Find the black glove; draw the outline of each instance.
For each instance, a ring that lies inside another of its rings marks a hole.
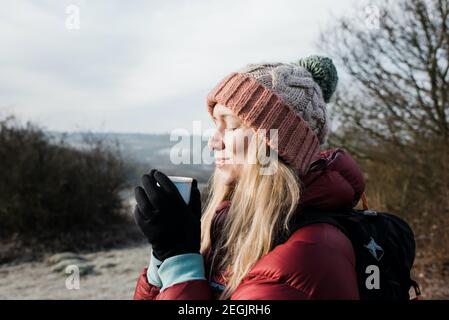
[[[200,249],[201,233],[201,206],[200,193],[197,186],[197,181],[193,179],[189,204],[186,204],[173,182],[163,173],[153,169],[149,174],[144,174],[141,178],[143,188],[139,186],[135,188],[135,196],[137,203],[134,212],[135,221],[152,246],[154,256],[161,261],[173,256],[188,253],[199,253]]]

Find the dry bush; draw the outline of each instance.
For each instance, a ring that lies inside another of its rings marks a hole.
[[[19,243],[30,246],[70,249],[90,247],[103,240],[102,236],[110,227],[122,224],[129,221],[124,214],[123,202],[119,193],[127,187],[126,176],[127,168],[119,153],[102,141],[86,136],[86,148],[76,149],[66,144],[63,138],[55,143],[39,128],[29,123],[22,125],[12,117],[0,121],[0,219],[1,223],[0,238],[3,244],[1,250],[8,246],[17,247]]]

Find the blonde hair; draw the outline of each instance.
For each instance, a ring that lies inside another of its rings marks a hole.
[[[269,163],[264,165],[257,161],[267,148],[266,142],[263,136],[256,133],[249,146],[247,154],[247,160],[242,166],[239,177],[234,186],[226,186],[221,183],[214,174],[210,182],[211,187],[206,208],[202,217],[202,234],[201,253],[205,254],[210,249],[211,241],[210,234],[211,224],[218,205],[224,200],[230,200],[231,204],[212,259],[212,267],[222,271],[226,281],[226,287],[219,299],[228,299],[244,277],[259,259],[273,249],[276,238],[285,232],[289,233],[288,222],[294,213],[300,198],[300,188],[298,179],[295,169],[276,158],[276,169],[272,174],[266,175],[260,174],[263,167],[274,165],[271,156]],[[223,252],[223,258],[216,267],[215,258]],[[271,148],[269,152],[275,152]]]

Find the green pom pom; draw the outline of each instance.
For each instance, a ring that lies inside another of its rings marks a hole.
[[[337,71],[335,66],[330,58],[321,56],[316,56],[316,55],[300,59],[296,64],[302,67],[309,71],[312,75],[315,82],[320,86],[323,96],[325,102],[328,103],[332,95],[335,91],[337,85],[338,79]]]

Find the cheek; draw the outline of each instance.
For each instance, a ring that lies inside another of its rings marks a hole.
[[[232,132],[228,132],[227,134],[226,132],[223,138],[223,141],[228,154],[235,154],[235,137]]]
[[[248,149],[250,139],[252,135],[251,131],[238,130],[236,133],[232,132],[227,133],[224,138],[225,142],[226,148],[233,156],[238,158],[243,157]]]

